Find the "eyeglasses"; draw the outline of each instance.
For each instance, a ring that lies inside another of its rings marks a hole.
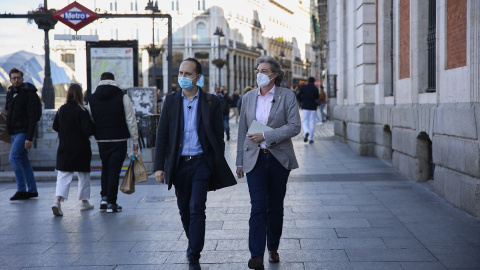
[[[23,78],[21,77],[11,77],[11,80],[15,81],[16,80],[20,80]]]

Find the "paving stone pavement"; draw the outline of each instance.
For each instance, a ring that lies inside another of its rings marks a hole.
[[[285,200],[285,213],[284,230],[279,251],[281,262],[277,264],[266,263],[266,269],[289,270],[346,270],[369,269],[387,270],[472,269],[480,269],[480,221],[453,207],[434,194],[427,185],[414,182],[377,158],[357,156],[343,143],[333,138],[333,122],[316,127],[315,144],[304,144],[302,134],[294,138],[295,149],[301,168],[292,171]],[[77,270],[136,269],[147,270],[154,269],[183,270],[188,268],[185,258],[186,242],[177,208],[173,189],[168,191],[165,185],[156,183],[152,175],[146,183],[137,184],[135,193],[130,195],[119,193],[118,203],[123,206],[123,213],[99,213],[100,183],[98,177],[93,175],[91,194],[95,209],[88,211],[79,211],[76,182],[72,183],[69,200],[62,204],[64,217],[54,217],[51,210],[55,189],[55,181],[38,181],[39,198],[25,201],[10,202],[9,197],[15,193],[15,184],[11,182],[0,182],[0,269],[70,269]],[[248,223],[250,207],[248,189],[245,179],[240,179],[236,186],[209,193],[207,205],[206,241],[201,260],[202,269],[248,269]],[[232,140],[226,144],[226,157],[233,170],[236,151],[236,124],[231,122]],[[44,177],[54,178],[54,173],[43,173]]]

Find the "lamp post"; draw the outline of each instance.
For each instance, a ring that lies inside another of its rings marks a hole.
[[[46,17],[44,18],[40,18],[34,19],[35,23],[38,25],[38,29],[44,30],[45,38],[44,37],[45,57],[45,66],[44,70],[45,74],[42,91],[42,98],[44,102],[46,109],[54,109],[55,105],[55,96],[53,84],[51,76],[50,57],[49,36],[48,32],[53,29],[58,20],[52,17]],[[48,10],[47,5],[47,0],[44,0],[44,4],[43,9],[44,13],[54,13]]]
[[[221,59],[220,48],[220,40],[224,35],[224,34],[221,28],[217,27],[215,33],[214,31],[214,36],[218,36],[218,59]],[[217,86],[221,87],[221,68],[223,67],[223,63],[222,65],[217,65],[217,66],[219,70],[219,77],[218,81],[219,85]]]
[[[155,46],[154,35],[155,37],[154,30],[154,18],[156,17],[152,17],[152,45],[151,50],[147,50],[149,54],[152,58],[153,65],[152,80],[152,84],[155,88],[157,87],[156,78],[156,64],[155,59],[158,54],[157,50],[155,50]],[[158,8],[158,1],[156,1],[154,6],[153,0],[149,0],[146,7],[145,8],[146,11],[150,11],[153,14],[161,12]]]

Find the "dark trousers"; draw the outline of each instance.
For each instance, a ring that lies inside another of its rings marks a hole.
[[[118,192],[119,181],[121,169],[124,161],[126,157],[127,149],[127,141],[122,141],[118,142],[98,142],[100,157],[102,161],[101,184],[101,195],[102,197],[106,196],[108,204],[116,204]]]
[[[249,222],[249,248],[252,257],[264,258],[266,244],[269,251],[277,251],[282,233],[283,222],[284,200],[288,178],[290,171],[284,168],[272,154],[260,153],[254,169],[246,174],[249,190],[251,202],[251,212]]]
[[[205,159],[203,158],[193,159],[186,161],[181,158],[178,165],[174,181],[175,192],[182,223],[189,243],[188,245],[187,256],[190,258],[199,259],[204,246],[205,234],[205,224],[206,216],[205,214],[208,188],[209,188],[209,182],[212,176],[212,171]]]

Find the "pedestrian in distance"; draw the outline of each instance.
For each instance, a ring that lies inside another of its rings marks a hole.
[[[237,107],[240,114],[242,103],[242,99],[245,94],[250,91],[254,89],[250,86],[246,86],[248,87],[245,87],[242,94],[239,99],[237,103]]]
[[[82,87],[78,84],[72,82],[67,92],[66,103],[59,108],[55,116],[52,129],[58,132],[59,144],[57,152],[56,167],[57,171],[56,194],[55,200],[52,206],[52,211],[55,216],[63,216],[63,212],[60,203],[68,199],[69,189],[73,176],[74,172],[77,172],[78,180],[78,200],[82,200],[80,210],[89,210],[95,207],[89,202],[90,196],[90,173],[91,169],[90,165],[92,154],[89,137],[94,134],[94,123],[91,121],[89,113],[83,104],[84,100],[83,98]]]
[[[315,119],[317,108],[317,104],[319,97],[319,92],[318,88],[314,85],[315,81],[315,78],[311,77],[308,80],[308,84],[301,87],[297,95],[298,100],[301,104],[302,112],[302,127],[304,134],[304,142],[314,143],[313,139],[314,135],[315,127]]]
[[[159,122],[156,141],[154,164],[155,177],[157,181],[168,185],[168,189],[174,186],[179,211],[185,234],[188,240],[187,256],[190,270],[196,270],[201,269],[199,261],[204,246],[207,192],[237,184],[235,178],[224,157],[225,147],[223,136],[222,112],[219,97],[205,92],[196,84],[202,73],[202,67],[196,58],[187,58],[180,64],[178,82],[182,90],[166,96]]]
[[[226,140],[229,141],[230,139],[229,115],[231,103],[231,99],[229,98],[228,93],[225,86],[221,86],[223,87],[221,89],[217,88],[216,90],[216,94],[220,101],[222,113],[222,119],[226,136]]]
[[[269,263],[279,263],[278,249],[282,233],[284,204],[288,178],[291,170],[299,167],[298,166],[291,138],[300,133],[300,120],[295,93],[289,89],[279,87],[285,73],[278,61],[268,55],[257,59],[257,83],[259,88],[248,92],[243,96],[238,131],[237,153],[236,162],[238,179],[246,174],[251,204],[251,210],[249,222],[249,248],[251,256],[248,262],[248,268],[260,270],[264,268],[263,260],[266,246],[269,250]],[[248,132],[249,128],[254,120],[268,127],[262,132]]]
[[[36,87],[32,84],[24,81],[23,76],[23,72],[16,68],[12,68],[9,73],[10,81],[12,85],[7,90],[5,110],[6,114],[7,129],[11,137],[11,147],[9,155],[9,161],[15,174],[17,187],[17,191],[9,200],[23,200],[38,197],[38,193],[35,179],[32,167],[28,157],[28,151],[32,146],[33,139],[37,123],[41,116],[42,106],[38,96]]]
[[[325,107],[327,103],[326,94],[323,85],[320,86],[319,103],[320,103],[319,106],[320,114],[321,112],[322,122],[328,121],[327,120],[327,116],[324,110]]]
[[[93,94],[89,98],[89,104],[95,127],[94,137],[97,141],[101,162],[102,160],[101,183],[101,197],[100,210],[110,213],[118,212],[122,211],[122,207],[117,204],[117,200],[119,181],[121,169],[127,153],[127,141],[130,137],[133,142],[133,151],[138,151],[138,132],[136,119],[132,101],[120,88],[119,84],[115,80],[114,74],[107,72],[101,73],[101,81]]]
[[[238,102],[240,98],[240,95],[238,89],[234,89],[234,91],[231,100],[231,108],[233,112],[233,116],[231,117],[235,117],[235,122],[238,123],[239,115]]]

